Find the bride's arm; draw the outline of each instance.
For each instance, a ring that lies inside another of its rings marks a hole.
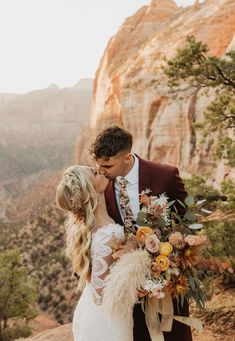
[[[97,304],[101,304],[102,302],[103,291],[105,286],[105,280],[110,271],[110,268],[114,261],[115,261],[112,255],[113,250],[112,249],[114,242],[119,242],[123,240],[124,236],[117,235],[110,237],[107,241],[106,237],[105,242],[101,242],[96,246],[94,254],[92,256],[92,261],[91,280],[90,282],[93,288],[94,297]]]

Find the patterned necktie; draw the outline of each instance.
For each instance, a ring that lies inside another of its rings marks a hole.
[[[130,201],[127,193],[126,186],[128,182],[124,177],[121,177],[119,181],[120,191],[120,204],[121,210],[124,220],[124,227],[126,232],[135,232],[133,225],[134,218],[133,213],[130,206]]]

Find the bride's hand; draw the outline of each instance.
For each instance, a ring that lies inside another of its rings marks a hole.
[[[126,244],[124,245],[123,249],[125,253],[138,248],[138,240],[137,242],[136,238],[135,238],[128,240]]]
[[[134,235],[132,236],[128,236],[128,237],[127,241],[116,244],[114,242],[113,247],[113,253],[112,255],[113,259],[117,259],[121,257],[122,255],[138,248],[139,246],[139,244]]]

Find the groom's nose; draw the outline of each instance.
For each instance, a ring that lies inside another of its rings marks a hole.
[[[103,167],[97,164],[96,166],[97,170],[99,173],[99,174],[104,175],[105,175],[105,169],[101,168]]]
[[[99,175],[100,174],[105,176],[106,175],[106,171],[105,170],[101,168],[99,171]]]

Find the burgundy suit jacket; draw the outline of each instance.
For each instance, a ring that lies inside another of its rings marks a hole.
[[[138,156],[139,160],[139,193],[148,188],[152,190],[152,195],[158,195],[164,193],[172,200],[179,199],[183,201],[187,194],[184,188],[184,185],[181,179],[177,168],[171,166],[144,160]],[[146,324],[144,314],[139,303],[134,308],[134,326],[133,331],[134,337],[134,341],[151,341],[149,333]],[[174,320],[171,332],[164,332],[164,337],[165,341],[192,341],[191,328],[179,322]],[[115,221],[117,223],[124,226],[118,207],[115,194],[114,181],[111,181],[106,188],[105,194],[107,209],[109,214]],[[178,308],[176,300],[173,300],[174,306],[174,312],[176,315],[189,316],[189,308],[187,302],[184,303],[183,307]],[[177,208],[179,211],[182,206],[178,205]]]
[[[152,192],[152,195],[159,195],[163,193],[166,193],[170,200],[180,199],[182,202],[187,195],[182,180],[179,176],[179,172],[177,168],[172,166],[166,165],[145,160],[139,157],[139,194],[144,190],[150,188]],[[116,223],[123,225],[122,217],[119,211],[117,203],[115,194],[114,181],[110,181],[106,189],[105,194],[106,203],[108,212],[110,216],[114,219]]]

